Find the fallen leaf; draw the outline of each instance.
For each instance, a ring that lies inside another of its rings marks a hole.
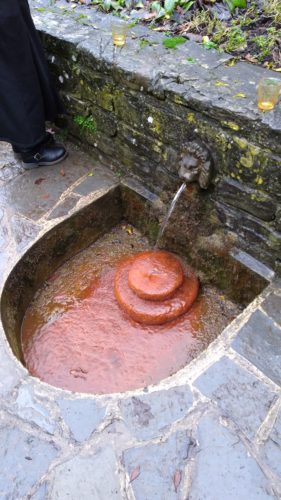
[[[63,168],[60,170],[60,175],[64,177],[65,176],[65,172]]]
[[[85,376],[88,372],[80,367],[76,369],[71,369],[69,372],[70,374],[74,376],[74,378],[80,378],[86,380],[87,377]]]
[[[39,178],[35,180],[34,183],[36,185],[40,185],[45,179],[46,178]]]
[[[92,177],[94,175],[93,172],[89,172],[87,175],[90,177]]]
[[[230,85],[221,81],[217,81],[215,84],[215,86],[220,87],[227,87]]]
[[[173,478],[174,488],[175,486],[175,491],[177,494],[177,490],[181,481],[182,477],[182,472],[180,470],[176,470],[174,475]]]
[[[246,54],[245,57],[246,60],[252,63],[257,63],[258,61],[257,59],[250,54]]]
[[[162,32],[167,32],[171,29],[170,28],[165,26],[161,26],[159,27],[153,28],[153,31]]]
[[[231,59],[225,63],[226,66],[231,67],[235,66],[237,64],[238,60],[237,58],[233,58]]]
[[[130,482],[132,482],[139,477],[140,473],[140,466],[136,467],[131,473],[130,478]]]
[[[126,231],[129,235],[133,234],[133,230],[132,227],[128,226],[126,229]]]
[[[238,93],[232,97],[237,98],[235,97],[239,98],[246,98],[247,97],[246,94],[242,93]]]
[[[277,72],[281,72],[281,68],[273,68],[273,70]]]

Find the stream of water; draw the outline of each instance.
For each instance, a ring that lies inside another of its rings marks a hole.
[[[155,245],[155,248],[158,248],[160,242],[162,238],[169,221],[170,218],[175,208],[176,204],[182,193],[185,189],[186,187],[186,183],[183,183],[178,190],[175,195],[172,201],[168,211],[164,218],[160,227],[159,231]]]

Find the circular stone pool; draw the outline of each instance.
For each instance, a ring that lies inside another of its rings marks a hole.
[[[24,316],[21,331],[22,349],[24,362],[30,373],[44,381],[56,386],[74,391],[104,394],[140,388],[159,381],[177,371],[184,366],[206,347],[239,312],[239,308],[220,294],[215,288],[203,285],[196,301],[186,313],[181,312],[176,318],[163,324],[143,324],[135,320],[119,305],[114,292],[114,281],[121,262],[128,262],[132,256],[149,249],[149,243],[136,229],[123,222],[90,246],[65,263],[50,276],[36,293]],[[151,307],[158,306],[162,302],[154,302]],[[181,260],[184,270],[187,265]]]

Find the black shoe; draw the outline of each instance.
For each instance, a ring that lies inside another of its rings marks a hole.
[[[50,133],[51,132],[46,132],[45,138],[40,143],[40,144],[36,146],[39,147],[42,145],[48,146],[50,145],[54,145],[55,143],[55,141],[54,134]],[[24,153],[30,151],[30,148],[26,149],[24,148],[20,148],[14,145],[12,145],[12,148],[14,153],[14,157],[17,159],[21,160],[23,152]]]
[[[68,154],[64,146],[56,144],[51,145],[41,145],[31,151],[25,152],[21,152],[21,157],[23,168],[27,170],[42,166],[47,166],[54,165],[60,162],[66,158]]]

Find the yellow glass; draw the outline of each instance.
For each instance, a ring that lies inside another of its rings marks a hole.
[[[272,110],[275,106],[277,104],[279,95],[281,88],[281,80],[274,78],[263,78],[259,83],[257,89],[257,94],[258,106],[260,110],[267,111]]]
[[[112,30],[112,36],[113,44],[119,47],[123,47],[125,45],[128,28],[127,24],[118,20],[119,21],[114,21],[111,26]]]

